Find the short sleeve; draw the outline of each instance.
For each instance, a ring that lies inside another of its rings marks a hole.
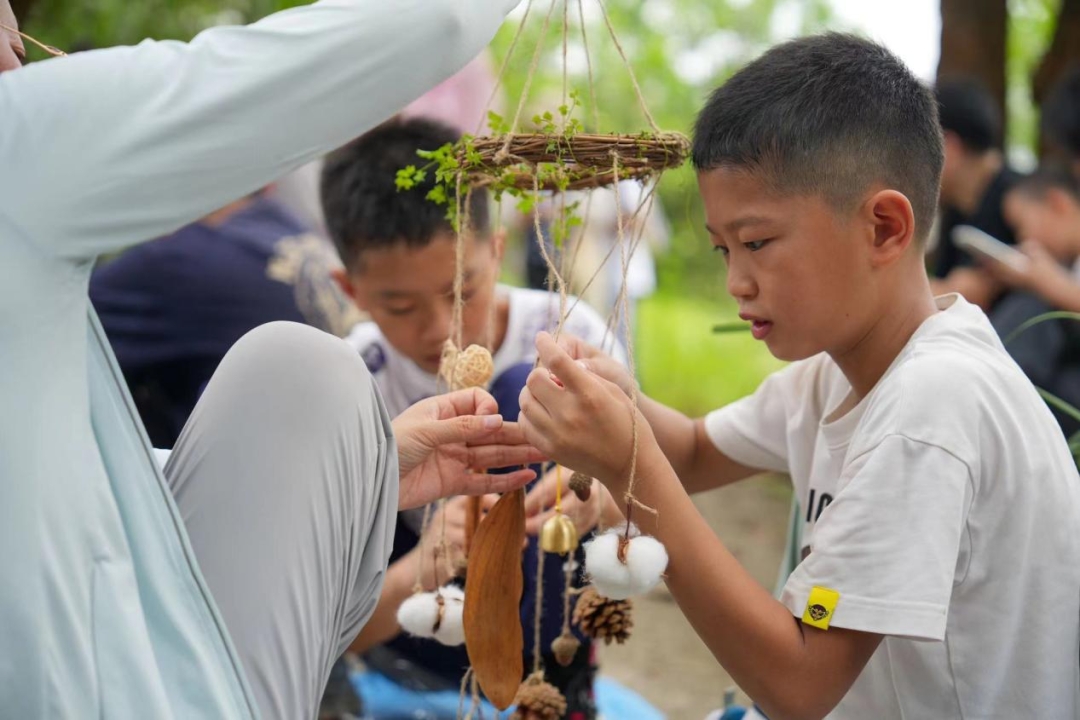
[[[967,464],[940,447],[893,434],[849,464],[839,482],[837,495],[819,519],[811,539],[811,552],[790,576],[780,599],[796,617],[802,617],[813,587],[827,588],[840,594],[829,625],[868,632],[927,640],[943,640],[966,520],[972,497],[971,475]]]
[[[811,393],[819,364],[817,357],[790,365],[767,377],[753,394],[708,414],[705,419],[705,429],[714,446],[726,456],[748,467],[782,473],[790,473],[788,438],[788,424],[793,404],[801,401]]]

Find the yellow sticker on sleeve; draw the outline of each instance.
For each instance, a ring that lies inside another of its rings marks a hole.
[[[802,622],[820,629],[827,630],[840,597],[838,592],[831,589],[815,586],[810,592],[802,619]]]

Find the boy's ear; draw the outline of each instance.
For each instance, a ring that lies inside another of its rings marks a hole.
[[[870,255],[872,265],[881,266],[890,264],[903,255],[914,242],[916,230],[913,210],[910,202],[905,195],[895,190],[887,189],[876,192],[868,199],[865,206],[865,214],[872,227],[872,245]]]
[[[504,256],[506,239],[507,235],[505,229],[501,229],[491,235],[491,241],[496,260],[501,264]]]
[[[367,311],[362,301],[361,296],[349,275],[348,271],[343,267],[334,267],[330,272],[332,278],[344,294],[348,297],[362,310]]]

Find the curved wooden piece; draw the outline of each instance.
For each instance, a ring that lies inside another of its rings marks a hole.
[[[468,573],[464,607],[464,626],[468,656],[480,687],[494,706],[503,711],[512,704],[524,674],[524,642],[519,608],[523,589],[521,554],[525,539],[524,489],[503,495],[481,522],[474,537],[468,563]]]

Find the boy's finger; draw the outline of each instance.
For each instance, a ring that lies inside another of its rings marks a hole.
[[[566,402],[573,397],[564,391],[564,387],[552,374],[549,370],[543,367],[539,367],[531,371],[526,381],[526,385],[533,399],[539,404],[550,414],[557,414],[561,404]]]
[[[536,345],[541,364],[553,373],[566,388],[573,390],[581,388],[588,380],[590,376],[586,370],[577,364],[569,354],[555,342],[551,335],[545,332],[540,332],[537,337]]]
[[[527,535],[538,535],[546,521],[555,515],[554,509],[552,509],[531,517],[527,517],[525,529]]]
[[[518,422],[529,444],[539,449],[550,458],[552,447],[551,438],[553,438],[557,426],[551,416],[543,406],[534,398],[527,387],[522,391],[520,403],[520,411]]]
[[[538,513],[553,503],[555,493],[554,486],[544,480],[536,485],[526,496],[525,501],[525,513],[527,517],[533,514]]]

